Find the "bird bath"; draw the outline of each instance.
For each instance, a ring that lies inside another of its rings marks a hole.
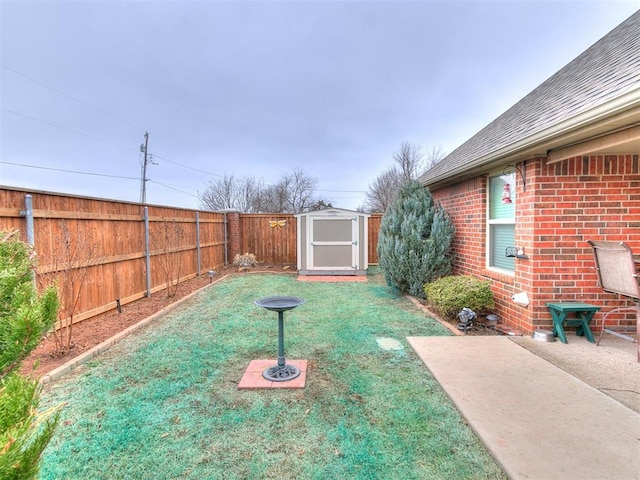
[[[271,296],[254,301],[255,304],[268,310],[278,312],[278,356],[277,365],[269,367],[263,371],[263,377],[268,380],[279,382],[283,382],[297,378],[301,374],[300,369],[292,365],[286,365],[284,353],[284,311],[290,310],[305,303],[305,299],[299,297],[287,296]]]

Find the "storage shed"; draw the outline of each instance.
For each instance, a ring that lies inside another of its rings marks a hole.
[[[300,275],[365,275],[368,267],[368,222],[369,214],[348,210],[331,208],[318,211],[296,214],[297,224],[297,267]]]

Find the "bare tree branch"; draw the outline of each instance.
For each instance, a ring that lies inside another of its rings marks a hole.
[[[198,193],[202,207],[209,210],[218,211],[226,209],[236,209],[246,213],[298,213],[308,211],[314,208],[314,205],[332,205],[329,201],[315,197],[314,193],[318,181],[300,168],[294,168],[291,172],[285,175],[274,185],[265,186],[263,182],[251,177],[237,180],[233,175],[210,181],[203,193]]]
[[[365,197],[364,205],[358,208],[364,211],[375,212],[385,212],[402,186],[412,180],[418,179],[426,170],[430,168],[443,158],[444,154],[440,148],[433,147],[425,154],[421,147],[404,140],[399,149],[393,155],[394,164],[377,177],[370,185]]]
[[[399,171],[402,184],[406,183],[417,178],[423,172],[424,154],[420,146],[413,144],[408,141],[403,141],[399,150],[393,154],[393,159]]]

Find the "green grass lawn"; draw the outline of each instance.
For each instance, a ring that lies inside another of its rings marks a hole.
[[[435,380],[407,344],[406,336],[449,335],[449,331],[414,307],[409,300],[391,291],[377,274],[367,283],[305,283],[290,275],[255,274],[229,277],[207,288],[138,333],[126,339],[105,354],[45,388],[42,407],[65,402],[60,425],[42,460],[41,479],[460,479],[505,478],[504,474],[462,419]],[[309,365],[306,389],[238,391],[237,386],[250,360],[277,357],[277,314],[255,306],[254,300],[271,295],[292,295],[304,297],[307,303],[285,314],[285,352],[287,359],[308,359]],[[405,349],[388,352],[379,348],[376,337],[395,337]]]

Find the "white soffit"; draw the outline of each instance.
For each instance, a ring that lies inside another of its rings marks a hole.
[[[594,138],[575,144],[549,151],[548,156],[548,164],[556,163],[569,158],[591,154],[606,154],[604,153],[626,154],[633,153],[638,154],[640,151],[640,124],[638,124],[615,132]]]

